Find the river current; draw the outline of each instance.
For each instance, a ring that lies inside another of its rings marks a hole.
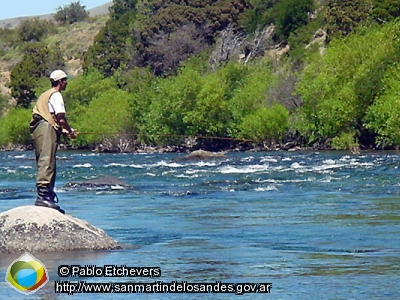
[[[229,153],[222,159],[207,161],[178,161],[185,154],[99,154],[87,152],[59,151],[56,190],[62,207],[66,212],[104,230],[122,245],[124,249],[113,251],[58,253],[33,253],[46,267],[51,281],[31,296],[25,296],[12,289],[4,279],[8,266],[21,255],[0,255],[0,299],[9,299],[195,299],[400,299],[400,183],[399,173],[400,157],[398,152],[378,152],[353,155],[346,152],[259,152]],[[95,282],[123,283],[186,282],[188,286],[193,283],[271,283],[270,294],[250,293],[250,286],[242,286],[243,296],[232,293],[154,294],[55,294],[55,282],[63,280]],[[35,197],[35,171],[34,152],[0,152],[0,213],[19,206],[33,205]],[[113,265],[133,267],[160,267],[162,277],[107,278],[101,277],[62,278],[56,273],[59,265]],[[106,177],[117,178],[130,187],[114,184],[103,187],[84,187],[67,184]]]

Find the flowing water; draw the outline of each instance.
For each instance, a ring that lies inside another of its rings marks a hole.
[[[3,279],[9,266],[20,255],[0,255],[0,299],[123,299],[130,298],[159,299],[295,299],[400,299],[400,193],[399,172],[400,156],[395,152],[367,153],[357,156],[342,152],[294,152],[228,153],[225,159],[201,162],[173,160],[185,154],[98,154],[68,151],[58,153],[57,191],[61,205],[68,213],[104,230],[123,245],[123,249],[115,251],[61,253],[33,253],[46,267],[51,281],[33,295],[25,296],[15,291]],[[273,283],[269,294],[254,293],[192,294],[55,294],[55,281],[62,280],[94,282],[151,282],[226,283]],[[0,156],[0,212],[34,203],[35,162],[33,152],[2,152]],[[156,278],[137,277],[133,278],[62,278],[57,274],[58,265],[113,265],[133,267],[160,267],[162,275]],[[112,175],[134,188],[112,185],[104,188],[66,187],[67,183],[78,182]]]

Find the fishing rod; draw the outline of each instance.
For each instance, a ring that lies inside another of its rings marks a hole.
[[[254,142],[254,141],[247,139],[231,138],[227,137],[207,136],[196,135],[194,136],[179,135],[169,134],[150,134],[146,136],[150,136],[155,137],[153,136],[162,137],[174,137],[185,138],[206,139],[210,139],[229,140],[233,141],[250,142]],[[76,132],[79,134],[94,135],[119,135],[115,133],[94,132],[78,132],[80,131]],[[134,136],[134,134],[122,134],[120,135],[125,135]]]

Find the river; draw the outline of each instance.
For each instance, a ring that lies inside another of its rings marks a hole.
[[[51,281],[31,296],[25,296],[12,289],[4,279],[8,267],[19,255],[0,255],[0,293],[2,299],[123,299],[137,297],[145,299],[324,299],[400,299],[400,192],[399,173],[400,157],[398,152],[374,152],[355,155],[345,152],[260,152],[228,153],[224,159],[209,161],[176,161],[182,154],[102,154],[86,152],[60,151],[58,157],[57,193],[60,199],[60,205],[66,212],[104,230],[123,245],[123,249],[115,251],[32,254],[46,266]],[[208,294],[143,294],[139,295],[117,294],[55,294],[55,282],[63,280],[95,282],[129,282],[200,283],[271,283],[270,294],[250,293],[251,286],[241,287],[249,291],[239,296],[234,293]],[[34,203],[35,165],[33,152],[0,152],[0,212]],[[59,265],[112,265],[134,267],[160,267],[162,277],[107,278],[101,277],[63,278],[57,274]],[[106,176],[118,178],[133,188],[116,185],[105,188],[68,188],[66,183],[79,182]]]

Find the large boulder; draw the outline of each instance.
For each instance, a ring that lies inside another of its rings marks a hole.
[[[69,215],[65,215],[54,209],[35,206],[22,206],[7,211],[0,214],[0,253],[42,252],[86,250],[107,250],[122,249],[117,241],[108,236],[103,230],[95,227],[87,222]]]

